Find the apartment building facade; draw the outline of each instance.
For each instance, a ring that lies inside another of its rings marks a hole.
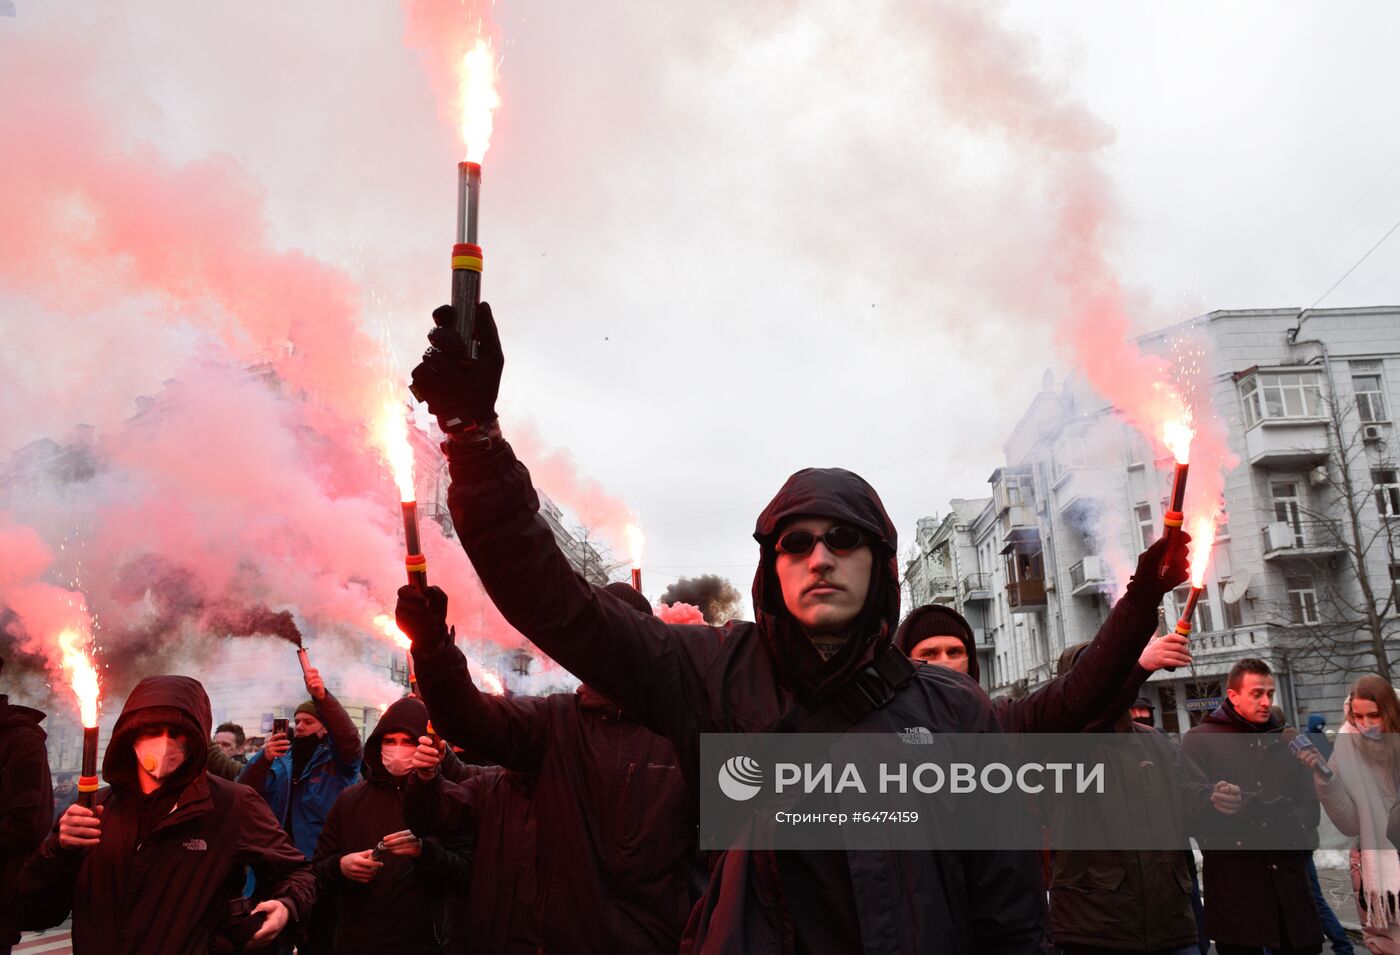
[[[1336,726],[1347,687],[1356,676],[1377,670],[1377,650],[1400,657],[1400,485],[1394,415],[1400,404],[1400,308],[1220,310],[1140,338],[1143,350],[1165,356],[1189,354],[1202,370],[1198,378],[1226,429],[1233,462],[1225,481],[1224,508],[1193,633],[1194,667],[1154,674],[1146,693],[1157,704],[1159,726],[1182,732],[1222,700],[1229,667],[1245,655],[1265,658],[1278,674],[1279,702],[1291,720],[1321,711]],[[990,475],[991,498],[977,514],[954,520],[942,537],[930,532],[927,547],[960,534],[956,570],[986,578],[987,590],[958,590],[951,599],[985,638],[983,678],[991,692],[1024,692],[1052,679],[1060,651],[1093,635],[1128,580],[1140,551],[1159,535],[1173,468],[1081,380],[1073,376],[1059,385],[1047,380],[1005,442],[1005,462]],[[1185,589],[1164,602],[1162,628],[1175,624]]]

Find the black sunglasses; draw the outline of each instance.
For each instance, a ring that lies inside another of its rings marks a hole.
[[[837,553],[849,552],[860,546],[864,540],[864,534],[858,529],[848,525],[835,525],[818,535],[806,530],[793,530],[781,536],[776,545],[778,552],[796,556],[805,555],[813,549],[818,539],[822,540],[828,549]]]

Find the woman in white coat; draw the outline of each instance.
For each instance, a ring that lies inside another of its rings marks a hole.
[[[1345,720],[1337,736],[1330,766],[1334,773],[1330,780],[1315,768],[1314,781],[1323,809],[1341,832],[1356,839],[1350,854],[1353,887],[1366,947],[1377,955],[1400,955],[1400,852],[1385,835],[1390,813],[1400,800],[1400,701],[1393,687],[1379,676],[1367,675],[1355,681],[1346,707]]]

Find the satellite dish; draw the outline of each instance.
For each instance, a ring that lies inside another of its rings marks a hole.
[[[1244,597],[1251,579],[1251,573],[1246,569],[1242,569],[1227,585],[1222,592],[1223,601],[1227,603],[1237,603]]]

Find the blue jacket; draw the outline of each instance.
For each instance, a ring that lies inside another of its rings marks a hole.
[[[324,699],[317,703],[318,715],[327,728],[327,733],[308,760],[297,783],[293,800],[292,757],[290,752],[271,760],[265,759],[262,750],[253,756],[238,780],[261,793],[297,848],[309,859],[314,857],[317,843],[332,806],[339,794],[359,779],[362,751],[358,733],[346,710],[328,691]]]

